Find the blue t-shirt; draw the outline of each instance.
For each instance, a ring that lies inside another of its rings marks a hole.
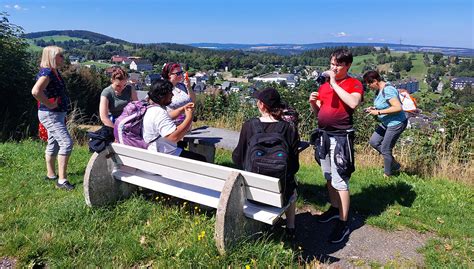
[[[374,100],[374,107],[378,110],[386,109],[391,106],[389,100],[393,98],[398,98],[399,94],[397,89],[393,87],[390,83],[387,83],[383,90],[378,92],[379,93]],[[379,115],[378,117],[382,124],[386,126],[394,126],[399,124],[406,120],[405,112],[401,111],[397,113]]]
[[[54,99],[58,99],[58,107],[52,110],[48,108],[43,104],[40,104],[38,109],[42,111],[65,112],[67,112],[69,105],[70,101],[66,93],[66,89],[64,81],[59,72],[60,71],[56,71],[57,75],[49,68],[41,68],[36,77],[36,81],[42,76],[46,76],[49,78],[49,82],[45,89],[44,88],[44,93],[50,101],[54,102]]]

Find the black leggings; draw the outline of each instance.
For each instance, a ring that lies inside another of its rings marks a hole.
[[[193,152],[186,150],[182,150],[180,157],[182,157],[186,158],[200,161],[205,162],[207,161],[205,157],[203,155]]]

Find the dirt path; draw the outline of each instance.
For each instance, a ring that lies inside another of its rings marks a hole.
[[[423,256],[416,251],[423,246],[432,235],[428,234],[421,234],[415,231],[408,229],[390,232],[365,224],[362,216],[356,215],[351,217],[351,233],[346,240],[338,244],[333,244],[326,242],[334,222],[324,223],[317,222],[315,215],[320,213],[308,208],[298,209],[296,220],[298,227],[296,242],[296,248],[302,247],[303,257],[306,261],[310,261],[315,258],[321,262],[336,268],[345,268],[357,266],[380,265],[391,263],[395,266],[410,267],[423,266],[424,263]]]

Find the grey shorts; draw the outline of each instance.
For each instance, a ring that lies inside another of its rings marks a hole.
[[[330,137],[330,152],[325,157],[320,159],[322,171],[325,179],[331,182],[331,184],[336,190],[345,191],[349,190],[349,184],[348,180],[345,180],[339,175],[334,158],[334,152],[336,145],[336,140],[334,137]]]
[[[67,127],[65,122],[66,112],[58,112],[44,111],[38,110],[38,116],[39,120],[44,126],[48,132],[48,138],[47,145],[45,153],[50,156],[65,155],[70,155],[73,147],[73,142],[68,132]]]

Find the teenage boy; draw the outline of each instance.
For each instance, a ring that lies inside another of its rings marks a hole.
[[[148,93],[149,101],[151,105],[157,104],[148,108],[143,119],[143,138],[145,142],[149,143],[148,150],[156,151],[168,154],[192,159],[206,162],[205,157],[199,154],[185,150],[181,148],[177,147],[177,142],[183,139],[191,125],[193,116],[194,103],[189,103],[179,108],[168,113],[166,108],[171,102],[173,95],[173,86],[170,81],[162,80],[158,80],[152,84],[151,89]],[[178,127],[172,120],[184,112],[186,118]]]
[[[330,61],[330,69],[323,73],[329,80],[321,85],[318,92],[311,92],[309,99],[310,106],[318,120],[318,131],[316,135],[316,148],[323,174],[326,180],[331,206],[328,210],[318,217],[319,222],[327,222],[337,218],[337,222],[329,236],[329,242],[338,243],[344,240],[350,233],[348,222],[349,204],[350,206],[349,179],[354,169],[353,141],[354,135],[352,116],[356,107],[360,104],[363,94],[363,87],[360,81],[349,76],[348,71],[353,60],[352,53],[346,49],[338,49],[331,54]]]

